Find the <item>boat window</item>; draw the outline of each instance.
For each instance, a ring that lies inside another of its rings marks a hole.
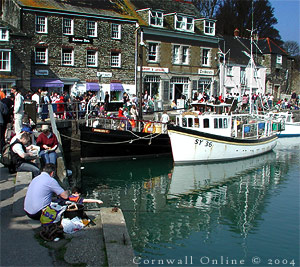
[[[228,122],[227,118],[224,118],[223,123],[223,128],[228,128]]]
[[[209,128],[209,119],[207,118],[205,119],[203,119],[203,127],[205,128]]]
[[[187,127],[187,119],[186,118],[182,118],[182,127]]]
[[[198,128],[199,126],[199,118],[195,118],[194,122],[194,126]]]
[[[214,121],[214,128],[219,128],[218,125],[218,119],[215,118]]]
[[[176,120],[176,124],[179,125],[180,125],[180,120],[177,116]]]
[[[226,118],[215,118],[214,121],[214,128],[228,128],[228,122]]]
[[[193,127],[193,118],[188,118],[188,127]]]

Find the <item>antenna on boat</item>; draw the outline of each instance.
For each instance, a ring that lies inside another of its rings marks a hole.
[[[218,54],[222,56],[223,57],[223,61],[220,65],[220,91],[221,95],[225,96],[224,87],[225,72],[226,64],[226,56],[230,51],[230,49],[225,53],[219,48]]]

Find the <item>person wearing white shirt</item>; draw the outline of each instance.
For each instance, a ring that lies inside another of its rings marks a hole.
[[[169,116],[166,111],[164,111],[161,117],[162,127],[162,132],[165,133],[167,132],[167,123],[168,123],[170,118],[169,117]]]
[[[13,110],[14,116],[14,129],[16,134],[17,134],[21,133],[23,117],[24,117],[24,98],[20,93],[18,88],[14,86],[11,90],[14,95],[15,95],[14,106],[14,112]]]

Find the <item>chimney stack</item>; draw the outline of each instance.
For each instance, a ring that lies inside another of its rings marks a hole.
[[[237,27],[234,31],[234,36],[237,37],[239,36],[239,31]]]

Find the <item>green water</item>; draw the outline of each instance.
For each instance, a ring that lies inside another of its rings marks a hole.
[[[155,266],[299,266],[299,203],[300,143],[299,139],[288,139],[292,146],[280,146],[273,152],[250,159],[226,163],[173,166],[172,158],[89,163],[81,165],[81,184],[87,197],[103,199],[105,206],[118,206],[122,208],[136,257],[133,262],[140,265]]]

